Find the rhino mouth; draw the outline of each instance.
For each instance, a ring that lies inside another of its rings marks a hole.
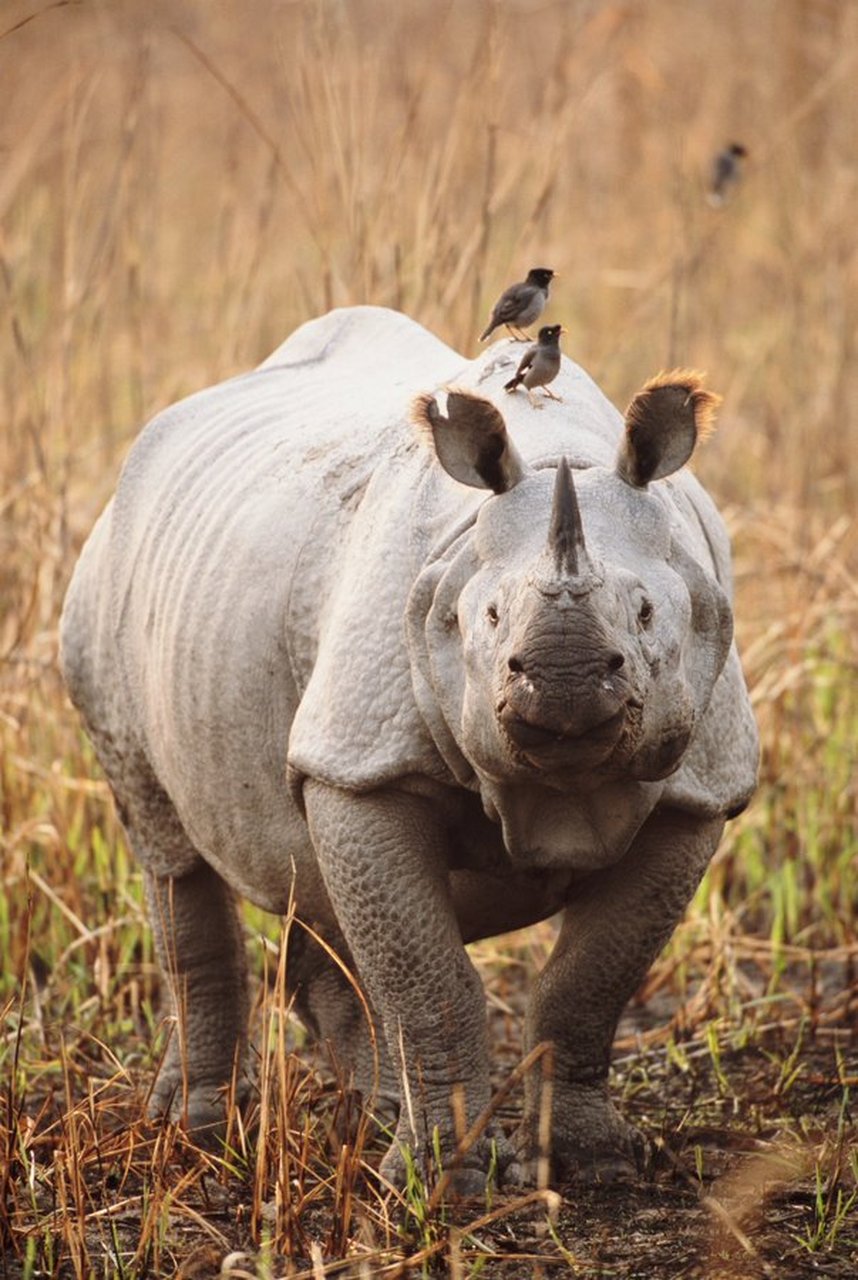
[[[574,768],[588,771],[608,763],[619,753],[625,755],[623,744],[631,741],[636,709],[624,704],[615,709],[606,710],[603,716],[592,719],[582,728],[581,724],[565,725],[523,715],[510,701],[502,699],[497,708],[498,724],[514,758],[527,768],[541,770]]]
[[[506,735],[517,747],[528,750],[554,746],[559,744],[594,745],[608,738],[614,741],[620,735],[625,719],[625,708],[608,715],[605,719],[590,727],[583,733],[561,729],[529,720],[518,714],[507,705],[500,711],[500,720]]]
[[[543,772],[564,772],[574,769],[575,773],[622,769],[639,744],[644,704],[633,692],[627,691],[624,699],[611,700],[606,704],[589,708],[589,715],[581,712],[572,716],[553,717],[536,713],[534,708],[523,708],[506,690],[496,705],[498,727],[511,753],[520,765]]]

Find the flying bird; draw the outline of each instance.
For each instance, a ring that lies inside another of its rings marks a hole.
[[[533,393],[536,388],[542,388],[543,394],[555,400],[561,400],[547,386],[557,375],[561,366],[560,336],[567,331],[562,325],[556,324],[540,328],[537,341],[527,349],[522,357],[516,373],[505,385],[505,391],[512,393],[522,384],[526,389],[531,406],[535,408],[542,408],[542,404],[534,400]]]
[[[725,203],[732,189],[736,187],[741,179],[745,160],[749,154],[747,148],[739,143],[730,143],[716,154],[712,160],[707,201],[714,207],[720,207]]]
[[[480,342],[486,341],[495,329],[504,324],[517,340],[528,340],[523,330],[535,323],[542,313],[548,299],[550,283],[555,273],[549,268],[531,268],[525,281],[514,284],[506,289],[494,305],[487,327],[480,336]]]

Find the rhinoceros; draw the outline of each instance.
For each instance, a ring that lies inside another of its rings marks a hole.
[[[732,632],[730,550],[722,519],[686,463],[714,398],[683,370],[651,379],[621,417],[585,372],[566,357],[554,387],[563,400],[539,412],[502,390],[521,349],[505,340],[469,361],[400,313],[355,306],[306,323],[257,369],[190,396],[154,417],[131,449],[114,495],[86,542],[66,598],[61,627],[62,670],[109,781],[130,845],[142,865],[149,916],[179,1025],[151,1093],[151,1109],[201,1128],[222,1114],[224,1088],[246,1052],[249,1001],[239,895],[273,913],[293,912],[287,975],[296,1013],[365,1094],[399,1107],[398,1126],[380,1172],[401,1182],[409,1147],[419,1163],[434,1151],[456,1170],[455,1190],[474,1191],[493,1169],[500,1179],[526,1176],[539,1152],[540,1074],[528,1076],[522,1124],[512,1139],[476,1123],[491,1099],[484,991],[464,944],[562,914],[555,946],[529,997],[526,1045],[550,1044],[552,1059],[550,1156],[553,1180],[616,1176],[639,1169],[645,1145],[608,1096],[609,1057],[618,1018],[692,897],[728,819],[742,811],[754,789],[759,744]],[[477,1137],[464,1152],[456,1142],[472,1125]]]

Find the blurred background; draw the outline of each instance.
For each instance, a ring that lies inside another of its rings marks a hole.
[[[707,939],[714,923],[774,946],[854,948],[858,702],[858,551],[854,517],[858,487],[858,199],[858,5],[827,0],[485,0],[155,0],[5,1],[0,20],[0,513],[0,655],[3,896],[0,923],[13,983],[32,962],[32,938],[43,937],[47,972],[59,953],[111,968],[107,927],[97,948],[80,921],[103,918],[127,874],[134,912],[140,901],[103,785],[55,671],[56,618],[74,559],[142,422],[174,398],[258,363],[299,324],[333,306],[367,302],[401,308],[464,352],[477,353],[476,337],[499,290],[537,264],[559,273],[547,315],[569,326],[565,347],[622,407],[646,377],[676,363],[705,369],[724,398],[719,427],[695,465],[727,516],[737,553],[738,631],[765,744],[761,789],[753,807],[729,832],[691,921]],[[742,176],[715,205],[709,185],[713,155],[731,142],[747,149]]]

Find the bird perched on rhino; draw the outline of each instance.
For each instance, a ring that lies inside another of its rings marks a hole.
[[[550,268],[537,267],[530,270],[525,281],[513,284],[504,291],[493,307],[487,327],[480,336],[480,342],[486,341],[498,326],[504,325],[517,340],[528,340],[523,330],[535,323],[542,313],[548,300],[550,284],[555,274]]]
[[[542,408],[542,404],[534,400],[533,393],[537,388],[542,388],[544,394],[553,400],[561,400],[547,386],[558,374],[561,363],[560,336],[567,331],[559,324],[540,327],[537,341],[527,349],[522,357],[515,375],[505,385],[505,391],[512,393],[520,386],[525,386],[532,408]]]
[[[738,143],[731,143],[718,152],[712,160],[707,198],[710,205],[714,207],[722,206],[741,179],[745,160],[749,154],[746,147]]]

